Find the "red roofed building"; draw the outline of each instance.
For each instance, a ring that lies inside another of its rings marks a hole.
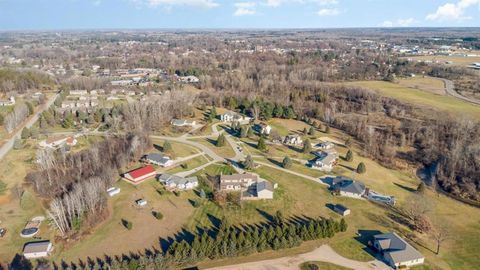
[[[147,165],[147,166],[133,170],[129,172],[124,174],[124,178],[128,180],[130,182],[134,184],[138,184],[142,182],[147,179],[156,175],[156,171],[151,165]]]

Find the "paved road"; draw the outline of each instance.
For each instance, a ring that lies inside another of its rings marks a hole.
[[[58,93],[57,93],[47,100],[47,102],[38,109],[32,116],[19,127],[18,127],[16,132],[10,136],[12,137],[6,141],[0,148],[0,160],[4,158],[7,153],[13,148],[15,140],[21,137],[21,133],[23,129],[25,127],[29,128],[33,126],[39,118],[40,114],[42,113],[50,107],[54,102],[59,95]]]
[[[443,81],[445,88],[445,92],[449,95],[462,100],[478,105],[480,105],[480,100],[475,99],[464,96],[455,91],[454,83],[450,80],[449,80],[442,78],[437,78]]]
[[[348,259],[338,254],[328,245],[323,245],[318,248],[308,253],[292,256],[288,256],[275,259],[253,262],[212,268],[209,270],[298,270],[300,264],[310,261],[320,261],[332,263],[341,266],[357,270],[388,270],[393,269],[384,263],[378,260],[367,262],[362,262]]]

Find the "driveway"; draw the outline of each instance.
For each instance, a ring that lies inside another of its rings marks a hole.
[[[480,100],[475,99],[467,97],[464,96],[455,91],[454,83],[450,80],[449,80],[442,78],[437,78],[443,81],[445,88],[445,92],[449,95],[462,100],[478,105],[480,105]]]
[[[322,261],[357,270],[388,270],[393,269],[381,261],[377,260],[366,262],[362,262],[348,259],[338,254],[328,245],[323,245],[318,248],[308,253],[268,260],[225,266],[210,268],[210,270],[298,270],[300,265],[305,262],[312,261]]]

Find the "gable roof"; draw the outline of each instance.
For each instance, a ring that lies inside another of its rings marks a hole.
[[[365,186],[363,183],[344,177],[337,177],[335,178],[334,178],[332,183],[334,189],[345,192],[357,194],[363,194],[365,191]]]
[[[261,181],[257,183],[257,193],[261,191],[266,190],[273,192],[274,190],[274,188],[272,184],[268,181]]]
[[[156,170],[151,165],[147,165],[147,166],[133,170],[127,173],[131,176],[131,177],[135,179],[136,178],[142,177],[149,174],[156,172]]]
[[[403,239],[394,232],[391,233],[381,234],[374,236],[375,241],[377,241],[382,251],[390,256],[394,263],[399,263],[424,258],[424,256]]]
[[[32,253],[45,252],[49,251],[51,245],[50,241],[41,241],[39,242],[33,242],[27,243],[25,244],[23,252],[26,253]]]
[[[162,154],[157,153],[153,153],[145,156],[145,159],[154,161],[160,164],[164,164],[170,160],[170,157],[167,156]]]
[[[198,180],[196,176],[192,177],[188,177],[186,178],[174,175],[167,174],[163,174],[158,177],[158,179],[159,181],[164,183],[168,182],[172,182],[176,184],[177,186],[179,185],[183,185],[189,183],[193,183],[198,182]]]

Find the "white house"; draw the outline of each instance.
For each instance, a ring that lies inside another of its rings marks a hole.
[[[198,181],[197,177],[190,177],[184,178],[179,176],[167,174],[163,174],[158,177],[158,180],[168,188],[173,189],[185,190],[189,190],[194,188],[198,186]]]
[[[261,134],[269,135],[272,129],[271,126],[267,124],[262,122],[263,123],[258,124],[257,127],[258,132]]]
[[[220,115],[220,120],[224,122],[237,122],[241,124],[247,124],[250,122],[251,118],[237,113],[232,111],[228,111]]]
[[[326,150],[334,148],[335,145],[332,142],[328,141],[327,142],[323,142],[316,145],[315,148],[317,148],[322,150]]]
[[[11,96],[8,100],[0,100],[0,106],[10,106],[15,105],[16,101],[15,102],[15,97]]]
[[[157,153],[153,153],[151,154],[145,155],[143,158],[143,160],[151,164],[154,164],[163,167],[168,167],[174,164],[173,160],[169,159],[171,158],[167,156],[162,154]]]
[[[289,145],[302,145],[303,143],[303,142],[302,138],[298,135],[290,135],[286,136],[283,142],[284,144]]]
[[[40,258],[49,256],[53,250],[53,246],[51,242],[49,241],[42,241],[40,242],[34,242],[26,243],[23,250],[23,254],[25,258],[30,259]]]
[[[74,136],[63,136],[61,137],[52,137],[47,139],[40,142],[39,141],[39,146],[43,148],[50,148],[55,149],[64,145],[72,146],[76,145],[78,141],[77,140]]]
[[[396,269],[403,267],[410,267],[415,265],[424,264],[424,256],[407,242],[394,232],[390,233],[374,235],[374,241],[373,245],[376,250],[380,252],[384,260],[392,267]]]
[[[325,155],[316,159],[312,164],[312,168],[315,169],[328,172],[332,171],[332,170],[336,164],[337,160],[337,156],[332,154],[328,154],[326,155]]]

